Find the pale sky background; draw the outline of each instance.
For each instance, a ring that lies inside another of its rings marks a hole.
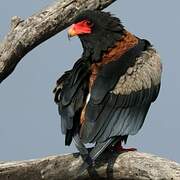
[[[18,160],[39,158],[49,155],[68,153],[77,151],[73,145],[70,147],[64,147],[64,138],[61,134],[60,127],[60,119],[58,114],[56,105],[54,104],[52,90],[58,77],[65,71],[71,68],[73,64],[81,54],[82,50],[78,38],[74,38],[69,42],[67,38],[67,32],[65,30],[39,46],[23,58],[12,75],[7,78],[0,86],[0,160]],[[179,99],[180,85],[179,79],[180,75],[180,49],[179,45],[180,41],[180,23],[179,19],[180,15],[180,0],[119,0],[106,9],[121,19],[126,28],[137,36],[150,40],[161,54],[163,65],[163,74],[162,87],[158,99],[151,107],[143,127],[137,135],[129,138],[128,146],[135,147],[140,151],[151,153],[180,162],[180,119],[179,115],[180,109],[180,103]],[[2,40],[4,36],[9,30],[10,18],[15,15],[25,18],[52,3],[54,0],[1,0],[0,9],[0,39]]]

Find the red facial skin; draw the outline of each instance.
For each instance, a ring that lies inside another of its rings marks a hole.
[[[77,23],[72,25],[68,31],[69,36],[73,37],[71,36],[73,36],[85,34],[91,34],[92,32],[91,26],[92,28],[92,26],[89,21],[85,20],[79,22]]]

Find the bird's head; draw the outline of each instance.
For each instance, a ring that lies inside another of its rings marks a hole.
[[[77,15],[77,17],[73,20],[73,24],[70,27],[68,31],[68,36],[70,37],[74,36],[78,36],[80,39],[82,43],[84,50],[87,55],[92,55],[94,60],[97,61],[100,57],[103,51],[105,51],[116,43],[116,41],[120,39],[124,32],[124,28],[119,19],[115,17],[113,17],[110,13],[106,12],[91,10],[86,10]]]

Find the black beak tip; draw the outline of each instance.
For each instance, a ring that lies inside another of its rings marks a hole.
[[[70,42],[71,37],[68,33],[67,37],[68,35],[68,39]]]

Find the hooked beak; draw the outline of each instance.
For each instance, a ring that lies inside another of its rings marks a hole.
[[[76,31],[74,30],[73,25],[69,28],[68,33],[68,39],[70,39],[72,37],[77,35]]]

